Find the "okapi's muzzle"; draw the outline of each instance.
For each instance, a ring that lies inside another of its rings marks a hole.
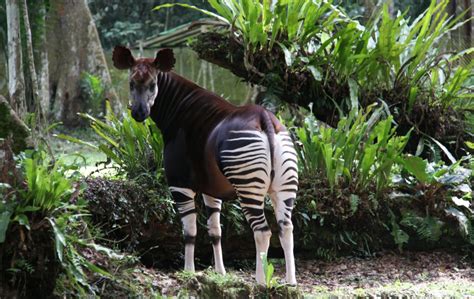
[[[149,116],[150,112],[148,105],[145,103],[135,101],[131,108],[131,116],[138,122],[142,122]]]

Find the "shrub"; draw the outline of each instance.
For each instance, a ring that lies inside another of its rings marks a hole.
[[[120,119],[112,112],[109,102],[106,103],[106,117],[105,121],[99,119],[88,114],[79,114],[90,122],[90,126],[99,138],[99,145],[83,141],[60,133],[58,137],[77,143],[85,145],[102,152],[107,156],[108,162],[113,162],[112,167],[117,168],[118,174],[131,179],[144,179],[152,184],[163,180],[163,143],[160,131],[149,117],[143,124],[135,121],[131,116],[129,112]]]
[[[24,175],[25,186],[7,193],[7,197],[0,200],[0,244],[6,241],[0,248],[2,252],[2,263],[14,266],[10,269],[2,269],[1,276],[17,283],[14,287],[32,295],[36,290],[48,295],[53,291],[56,275],[58,275],[57,266],[58,260],[64,273],[68,278],[70,290],[78,294],[94,293],[94,287],[89,283],[87,275],[92,272],[100,276],[110,277],[110,274],[106,272],[85,258],[82,251],[87,247],[98,247],[89,239],[87,225],[83,218],[87,215],[86,202],[80,199],[81,186],[77,181],[77,166],[67,166],[60,161],[53,160],[42,150],[27,152],[19,162]],[[23,275],[30,278],[31,284],[21,284],[22,279],[16,279]],[[25,238],[25,228],[29,237]]]
[[[85,96],[86,109],[89,113],[95,115],[99,115],[103,114],[104,109],[103,105],[103,101],[105,94],[106,87],[99,76],[98,76],[85,72],[81,74],[80,86],[82,95]]]
[[[474,245],[474,215],[472,204],[472,191],[471,187],[472,171],[460,165],[470,158],[464,158],[449,166],[441,162],[437,163],[430,163],[418,157],[408,156],[399,158],[398,162],[402,165],[402,171],[394,191],[388,196],[393,203],[393,207],[398,211],[391,214],[392,222],[392,235],[405,236],[400,239],[394,238],[401,249],[403,244],[408,242],[410,238],[407,232],[411,232],[412,239],[422,240],[432,244],[442,239],[451,239],[451,243],[464,239],[466,244]],[[396,219],[400,223],[393,223]]]
[[[348,116],[341,119],[338,124],[337,128],[319,126],[312,115],[306,118],[303,128],[295,129],[302,146],[297,148],[303,176],[312,177],[320,173],[324,174],[324,178],[329,185],[332,192],[337,188],[350,185],[355,193],[359,193],[370,188],[373,183],[378,196],[390,184],[393,165],[400,156],[407,141],[408,135],[402,137],[396,136],[395,130],[392,126],[393,118],[390,116],[383,120],[379,120],[383,111],[379,109],[372,112],[373,106],[369,106],[366,112],[354,110],[350,112]]]

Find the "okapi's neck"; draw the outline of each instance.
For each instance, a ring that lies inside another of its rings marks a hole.
[[[178,129],[182,129],[187,133],[193,134],[195,138],[205,138],[210,132],[223,118],[237,108],[220,97],[198,86],[192,82],[172,72],[160,72],[157,77],[158,87],[158,95],[151,110],[151,117],[155,122],[162,132],[165,139],[174,135]]]

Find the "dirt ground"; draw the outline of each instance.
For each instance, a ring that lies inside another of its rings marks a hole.
[[[461,295],[474,296],[474,271],[472,263],[467,261],[463,256],[441,252],[409,252],[402,254],[396,254],[392,252],[386,252],[376,257],[368,259],[349,257],[341,258],[333,262],[309,261],[297,261],[299,286],[305,294],[332,292],[336,294],[373,295],[384,293],[388,295],[392,293],[407,294],[419,294],[424,292],[431,295],[441,294],[445,291],[453,291],[452,295]]]
[[[386,251],[370,258],[345,257],[332,261],[306,260],[297,260],[298,293],[305,297],[389,297],[393,296],[400,297],[427,296],[431,298],[474,298],[474,271],[472,262],[463,255],[441,251],[429,252],[413,252],[399,253]],[[195,279],[194,283],[189,283],[189,274],[181,272],[170,272],[144,268],[134,270],[136,278],[143,276],[153,277],[150,281],[162,295],[182,297],[184,288],[203,288],[202,284],[210,279]],[[247,266],[240,268],[227,267],[228,275],[224,278],[211,274],[207,269],[203,272],[198,271],[197,278],[206,276],[216,280],[220,280],[219,284],[225,288],[227,281],[238,281],[243,284],[252,285],[254,280],[254,274],[249,261]],[[269,260],[275,267],[275,275],[280,282],[284,274],[284,260]]]

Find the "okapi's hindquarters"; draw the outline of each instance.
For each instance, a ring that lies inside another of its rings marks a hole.
[[[287,132],[281,132],[275,135],[275,143],[273,167],[274,171],[274,177],[269,191],[278,225],[280,242],[284,251],[286,268],[286,282],[293,285],[296,285],[295,266],[294,255],[293,250],[294,246],[293,241],[293,226],[291,218],[294,203],[298,187],[297,155],[292,140]]]
[[[242,209],[254,233],[256,248],[256,281],[262,285],[265,281],[261,254],[267,254],[270,242],[271,232],[264,214],[264,197],[270,191],[277,219],[280,229],[280,240],[285,253],[287,272],[286,279],[289,284],[296,284],[294,259],[293,254],[293,226],[291,220],[291,213],[296,195],[298,180],[297,173],[296,154],[288,133],[284,132],[274,135],[274,143],[273,164],[271,158],[269,140],[263,132],[250,130],[231,131],[229,137],[225,140],[220,149],[220,165],[223,172],[234,187],[241,201]],[[272,171],[274,176],[272,181]]]

